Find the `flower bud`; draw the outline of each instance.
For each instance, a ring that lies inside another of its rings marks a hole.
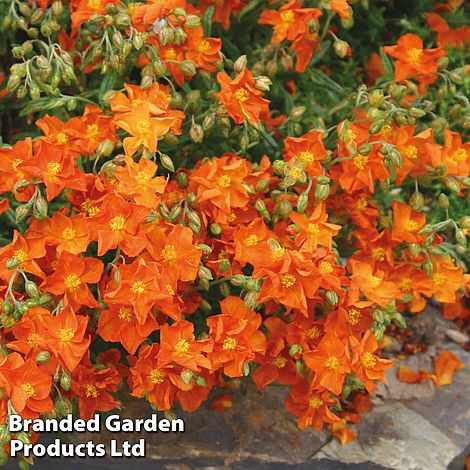
[[[297,202],[297,211],[300,213],[304,213],[307,208],[308,204],[308,193],[306,192],[304,192],[300,194],[300,195]]]
[[[449,206],[449,201],[447,196],[443,193],[440,193],[438,197],[438,201],[439,207],[443,209],[447,209]]]
[[[372,123],[369,128],[369,134],[375,134],[379,133],[382,129],[385,123],[386,122],[382,119],[381,119]]]
[[[469,229],[470,229],[470,216],[464,216],[459,220],[459,224],[461,228],[466,230]]]
[[[467,243],[467,239],[465,231],[461,229],[457,229],[459,230],[456,230],[455,236],[457,243],[463,246],[465,246]]]
[[[18,206],[15,211],[15,219],[17,223],[20,223],[24,221],[30,214],[31,209],[29,205],[28,204],[24,204],[19,206]]]
[[[257,76],[259,77],[255,77],[255,87],[259,90],[264,92],[270,90],[270,85],[272,85],[272,82],[268,77],[264,76]]]
[[[221,234],[222,232],[222,230],[219,224],[213,223],[211,225],[210,223],[209,229],[212,234],[217,236]]]
[[[202,123],[202,127],[204,131],[208,131],[210,130],[214,127],[215,121],[215,114],[213,113],[211,113],[206,116],[205,117]]]
[[[184,75],[191,77],[195,75],[196,75],[197,71],[195,65],[192,61],[188,60],[183,61],[179,63],[179,68]]]
[[[345,41],[340,39],[336,39],[333,44],[333,48],[337,56],[341,58],[344,58],[349,55],[350,51],[350,47],[348,43]]]
[[[163,167],[168,170],[172,172],[174,172],[175,169],[174,164],[171,158],[166,154],[160,153],[160,161]]]
[[[377,108],[380,108],[383,103],[385,99],[383,90],[379,89],[377,89],[372,91],[369,95],[368,99],[370,106]]]
[[[233,65],[234,71],[237,75],[240,74],[247,65],[247,59],[246,55],[241,55],[243,56],[238,57],[236,61],[235,61]]]
[[[423,194],[419,192],[414,192],[409,201],[409,205],[415,210],[419,211],[423,208],[424,202],[424,198]]]
[[[191,15],[187,15],[186,19],[185,24],[184,23],[185,28],[191,29],[198,28],[201,24],[201,19],[198,15],[190,14]]]
[[[330,186],[327,184],[317,184],[314,193],[315,198],[319,200],[325,200],[328,198],[330,191]]]
[[[176,176],[176,181],[180,188],[185,189],[188,187],[189,183],[188,184],[188,179],[186,173],[182,172],[179,172]]]
[[[191,140],[195,143],[201,143],[203,140],[204,136],[204,132],[202,126],[198,124],[194,123],[193,123],[190,129],[189,135],[190,135]]]
[[[63,390],[68,391],[70,390],[71,384],[71,376],[69,372],[65,371],[63,371],[61,375],[60,381],[60,385]]]
[[[48,206],[47,200],[41,195],[39,194],[36,198],[34,202],[33,209],[33,215],[36,219],[40,220],[44,220],[47,218]]]
[[[52,356],[50,352],[48,351],[41,351],[37,354],[36,359],[36,361],[40,363],[44,363],[50,360]]]
[[[278,205],[278,210],[279,214],[283,220],[287,220],[293,209],[292,204],[285,198],[283,198]]]
[[[6,445],[10,442],[11,438],[11,434],[6,424],[1,424],[0,427],[0,446],[2,447]]]
[[[289,114],[290,119],[295,122],[299,121],[302,117],[304,114],[306,110],[306,107],[304,106],[296,106],[292,108]]]
[[[327,291],[325,295],[325,299],[327,304],[332,307],[333,307],[337,305],[339,301],[339,298],[335,291]]]
[[[54,403],[53,409],[58,418],[62,417],[73,412],[73,407],[71,401],[67,398],[61,395],[57,397]]]
[[[407,94],[408,91],[406,86],[402,85],[398,85],[391,90],[391,95],[392,99],[398,102],[402,100]]]
[[[452,178],[447,178],[443,180],[445,186],[451,191],[455,193],[458,193],[460,190],[460,186],[456,179]]]
[[[210,269],[205,267],[205,266],[200,265],[197,271],[197,273],[198,277],[203,280],[208,281],[212,281],[213,277]]]
[[[411,117],[416,118],[418,119],[423,117],[426,115],[426,111],[425,110],[413,107],[412,107],[408,109],[408,113]]]
[[[29,280],[25,282],[25,290],[29,297],[32,298],[37,298],[40,296],[40,292],[36,283],[32,281]]]

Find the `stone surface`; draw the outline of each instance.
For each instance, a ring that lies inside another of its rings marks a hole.
[[[63,468],[80,470],[84,468],[118,470],[139,466],[141,470],[153,469],[172,470],[216,470],[229,468],[237,470],[391,470],[462,470],[465,457],[470,453],[470,354],[446,335],[448,328],[456,328],[453,323],[443,320],[437,309],[430,307],[428,311],[411,319],[410,323],[417,339],[430,345],[427,351],[397,362],[387,373],[387,384],[380,384],[373,400],[374,408],[362,416],[362,421],[356,426],[357,440],[344,446],[325,433],[315,433],[311,430],[299,431],[294,418],[285,411],[283,403],[286,393],[285,388],[272,386],[261,392],[244,381],[234,393],[234,407],[222,413],[213,412],[205,405],[194,414],[180,413],[186,423],[185,434],[160,433],[128,436],[123,438],[136,441],[141,437],[146,437],[148,458],[136,460],[116,459],[80,459],[61,461],[50,459],[37,460],[37,469]],[[452,350],[467,366],[456,372],[453,384],[438,389],[431,380],[420,384],[406,384],[399,381],[396,376],[398,364],[404,364],[416,370],[431,370],[435,358],[441,350]],[[150,408],[142,401],[129,399],[121,413],[123,417],[143,418],[151,414]],[[110,433],[84,435],[62,436],[73,441],[93,439],[97,442],[105,442],[120,436]]]

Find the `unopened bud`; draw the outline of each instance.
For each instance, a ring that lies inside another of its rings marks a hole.
[[[235,61],[233,65],[234,71],[237,75],[240,74],[247,65],[247,59],[246,55],[241,55],[243,56],[238,57],[236,61]]]

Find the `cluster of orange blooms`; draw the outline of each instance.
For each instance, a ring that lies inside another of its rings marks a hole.
[[[42,134],[0,149],[0,212],[16,209],[18,224],[9,243],[0,249],[0,289],[2,293],[2,358],[0,362],[0,422],[13,412],[28,418],[64,413],[75,401],[83,418],[118,407],[117,391],[125,381],[134,397],[144,398],[158,410],[196,410],[215,387],[224,387],[229,378],[250,376],[260,390],[275,381],[290,387],[285,407],[298,418],[299,427],[319,430],[326,424],[343,442],[354,438],[346,423],[354,423],[392,361],[380,357],[380,339],[390,321],[403,322],[403,311],[422,312],[429,297],[446,304],[449,318],[469,316],[464,303],[470,284],[463,266],[450,255],[441,236],[429,226],[426,213],[399,196],[390,198],[388,214],[381,213],[375,194],[378,184],[392,180],[398,185],[440,170],[440,178],[449,178],[462,198],[468,190],[459,180],[470,175],[470,147],[458,132],[446,129],[441,142],[430,128],[417,132],[417,124],[390,122],[372,132],[373,120],[363,110],[336,125],[337,145],[325,146],[326,131],[315,128],[302,135],[281,139],[282,158],[273,161],[267,154],[256,163],[235,152],[199,157],[194,168],[179,168],[169,177],[167,158],[159,149],[161,138],[182,135],[186,112],[172,105],[172,88],[164,81],[144,87],[129,84],[109,97],[107,110],[89,104],[82,114],[65,121],[48,114],[35,122]],[[246,65],[233,73],[218,72],[217,107],[236,124],[254,126],[263,122],[275,131],[287,118],[272,118],[268,94]],[[309,26],[322,12],[293,1],[276,10],[264,11],[259,21],[273,26],[273,42],[291,41],[299,72],[306,68],[320,39]],[[395,60],[395,80],[416,78],[422,91],[435,81],[438,61],[446,55],[445,48],[425,49],[418,36],[408,34],[383,51]],[[222,40],[203,37],[202,26],[187,28],[187,39],[179,45],[160,45],[159,52],[175,82],[180,85],[192,75],[171,61],[189,60],[207,72],[216,74]],[[136,29],[155,32],[147,40],[158,42],[159,19],[170,17],[178,7],[196,16],[197,9],[180,0],[133,5],[133,19]],[[104,0],[71,2],[73,29],[106,10]],[[228,27],[229,12],[241,10],[243,1],[216,2],[216,19]],[[352,13],[346,1],[332,0],[328,7],[345,19]],[[346,257],[340,256],[338,244],[348,244],[350,251]],[[391,147],[402,156],[397,165]]]

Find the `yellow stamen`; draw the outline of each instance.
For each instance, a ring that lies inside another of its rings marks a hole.
[[[237,345],[237,341],[236,339],[231,337],[228,337],[224,339],[222,348],[225,350],[235,350]]]
[[[81,279],[76,275],[75,274],[71,274],[65,278],[64,283],[66,288],[74,292],[75,291],[79,288],[82,283]]]

